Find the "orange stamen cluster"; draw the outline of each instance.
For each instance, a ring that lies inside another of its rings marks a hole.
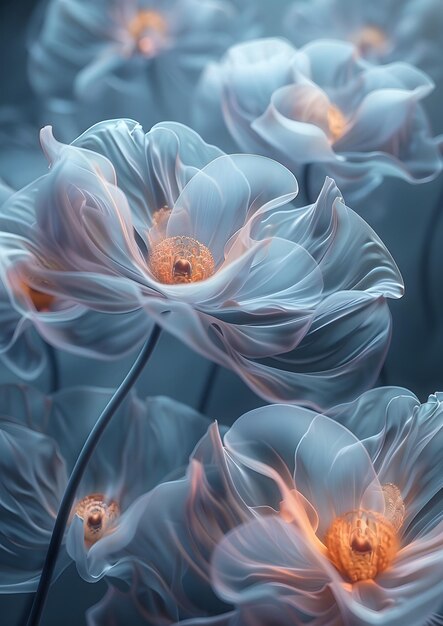
[[[154,246],[151,251],[149,261],[149,266],[154,277],[160,282],[166,284],[171,284],[194,283],[208,278],[213,275],[215,268],[214,260],[210,251],[205,245],[190,237],[182,236],[165,238]]]
[[[55,298],[53,295],[33,288],[29,284],[24,281],[20,281],[20,287],[23,292],[29,297],[33,304],[36,310],[40,312],[45,312],[50,311],[54,302]]]
[[[101,494],[92,494],[82,499],[77,505],[75,509],[75,513],[83,522],[85,544],[88,548],[102,538],[109,528],[118,517],[120,513],[119,505],[114,501],[107,500],[105,496]]]
[[[360,581],[373,579],[391,565],[400,547],[397,532],[403,522],[405,510],[400,492],[395,485],[389,484],[383,487],[385,499],[385,514],[360,509],[346,514],[335,519],[332,523],[325,537],[325,542],[330,560],[341,573],[353,583]]]
[[[382,50],[386,47],[387,41],[386,34],[381,29],[376,26],[370,25],[366,26],[356,33],[352,40],[363,56],[367,55],[372,50]]]
[[[134,38],[141,53],[149,55],[155,51],[155,36],[166,36],[167,24],[165,19],[159,12],[148,10],[144,10],[139,12],[129,23],[128,28],[130,35]]]
[[[331,142],[337,141],[344,133],[347,124],[347,120],[339,108],[333,105],[329,105],[327,112],[327,120],[329,131],[329,135]]]

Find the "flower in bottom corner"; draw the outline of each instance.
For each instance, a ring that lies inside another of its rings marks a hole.
[[[0,593],[30,592],[36,589],[58,509],[69,474],[84,442],[101,411],[112,396],[112,391],[85,387],[68,389],[48,397],[28,386],[2,385],[0,392]],[[58,561],[56,576],[74,559],[80,576],[91,582],[109,573],[114,577],[131,577],[131,567],[122,555],[96,577],[91,574],[90,562],[97,558],[105,559],[102,542],[116,532],[130,537],[139,515],[137,500],[160,483],[183,475],[191,453],[210,422],[191,409],[166,397],[154,397],[141,400],[133,393],[117,412],[95,451],[78,490]]]
[[[217,545],[212,563],[212,583],[220,598],[236,607],[234,615],[220,624],[256,626],[311,624],[316,626],[365,625],[399,626],[405,624],[423,625],[437,622],[443,588],[443,517],[441,503],[443,483],[442,447],[443,443],[443,396],[437,393],[422,405],[409,391],[398,388],[380,388],[368,392],[352,403],[331,409],[327,417],[301,408],[278,405],[257,409],[241,417],[224,437],[227,454],[248,468],[252,482],[262,479],[270,492],[268,502],[275,510],[270,514],[257,516],[231,531]]]

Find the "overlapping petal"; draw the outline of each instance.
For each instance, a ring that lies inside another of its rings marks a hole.
[[[253,2],[240,3],[235,0],[173,0],[167,2],[101,1],[91,6],[83,0],[52,0],[49,4],[43,24],[36,28],[30,51],[30,75],[33,86],[45,104],[45,122],[53,121],[59,135],[69,140],[92,124],[104,119],[116,117],[133,117],[150,126],[164,119],[187,121],[192,108],[193,88],[206,64],[218,58],[231,44],[258,33]]]
[[[211,66],[206,79],[203,75],[199,90],[205,103],[205,91],[216,84],[226,128],[242,150],[253,151],[275,158],[294,171],[309,164],[320,165],[337,180],[345,192],[363,198],[387,176],[398,177],[415,184],[433,180],[441,170],[440,139],[433,137],[420,102],[433,88],[433,83],[424,73],[405,63],[395,63],[377,68],[361,58],[352,44],[329,40],[315,41],[296,51],[283,39],[262,39],[239,45],[228,52],[219,63]],[[214,108],[214,120],[219,120],[220,112],[208,93],[206,107]],[[206,136],[211,139],[218,137],[219,129],[215,125],[212,132],[205,121]],[[310,197],[310,189],[304,192]]]

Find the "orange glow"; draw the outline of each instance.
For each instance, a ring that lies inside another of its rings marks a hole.
[[[400,547],[397,532],[404,522],[405,508],[400,491],[396,485],[389,483],[382,487],[385,503],[384,515],[371,511],[361,510],[353,511],[335,519],[326,534],[325,543],[328,550],[328,556],[338,570],[352,582],[373,579],[381,572],[385,571],[392,563]]]
[[[181,236],[165,238],[153,246],[150,254],[149,263],[150,268],[155,278],[160,282],[166,284],[173,284],[194,283],[208,278],[213,275],[215,268],[214,260],[210,251],[207,247],[191,237]]]
[[[167,22],[161,14],[155,11],[145,10],[139,12],[131,21],[128,26],[129,32],[136,41],[140,52],[148,56],[154,53],[157,47],[156,37],[151,35],[156,35],[165,36],[167,29]]]
[[[101,494],[92,494],[82,499],[77,505],[75,509],[75,514],[83,521],[84,535],[84,540],[86,547],[90,547],[105,535],[114,521],[118,518],[120,511],[118,504],[115,501],[107,500],[105,496]]]
[[[394,526],[383,516],[375,512],[361,510],[357,510],[335,519],[331,525],[326,535],[325,542],[330,560],[340,572],[352,582],[373,579],[380,573],[387,569],[394,559],[399,549],[399,543]]]
[[[357,47],[362,55],[364,56],[368,54],[373,50],[377,50],[382,51],[386,46],[388,41],[385,33],[379,28],[375,26],[368,25],[363,28],[352,37],[352,41]]]
[[[347,123],[346,118],[338,107],[330,105],[327,111],[327,120],[329,131],[329,135],[332,142],[337,141],[344,133]]]
[[[31,299],[36,310],[40,312],[45,312],[50,311],[55,299],[53,295],[35,289],[28,284],[22,280],[20,283],[20,287],[23,292]]]

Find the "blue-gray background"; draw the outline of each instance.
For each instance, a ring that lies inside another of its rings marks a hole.
[[[419,259],[427,246],[431,246],[431,264],[432,298],[435,311],[440,313],[443,302],[443,283],[441,271],[443,264],[443,218],[435,222],[431,240],[425,241],[425,231],[435,205],[441,200],[442,177],[433,183],[415,187],[399,182],[386,182],[368,201],[360,212],[382,237],[400,267],[406,283],[406,294],[402,300],[390,304],[394,322],[392,343],[383,375],[383,382],[408,387],[422,399],[435,390],[443,390],[443,313],[436,329],[430,329],[419,272]],[[24,110],[32,122],[33,111],[31,91],[27,80],[26,63],[26,40],[31,12],[37,8],[41,10],[45,3],[38,5],[35,0],[0,0],[0,106],[9,106],[13,114]],[[207,376],[209,363],[169,336],[163,336],[155,355],[137,385],[140,395],[166,394],[195,406]],[[106,588],[105,583],[86,585],[71,567],[53,586],[41,626],[84,626],[84,610],[101,598]],[[99,363],[59,353],[62,386],[84,383],[112,387],[119,383],[133,360],[133,355],[117,363]],[[229,424],[244,411],[264,403],[227,371],[219,371],[208,412],[211,416]],[[28,600],[27,595],[0,596],[0,626],[13,626],[21,624]],[[290,0],[257,0],[265,20],[265,34],[279,34],[282,13]],[[14,160],[16,181],[20,184],[28,155],[19,153],[13,144],[5,146],[1,133],[0,170],[6,161]],[[427,102],[428,110],[435,133],[443,133],[442,94],[440,86]],[[13,374],[0,370],[1,382],[14,381]],[[43,374],[35,384],[44,391],[48,382]],[[31,141],[37,142],[37,131],[30,133]],[[0,118],[6,129],[8,122]]]

